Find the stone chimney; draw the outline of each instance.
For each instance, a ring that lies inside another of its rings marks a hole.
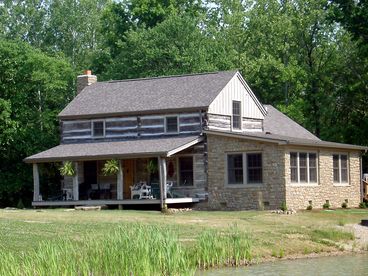
[[[96,75],[92,75],[92,71],[90,70],[85,70],[83,75],[81,75],[77,76],[77,95],[86,87],[92,84],[97,82],[97,77]]]

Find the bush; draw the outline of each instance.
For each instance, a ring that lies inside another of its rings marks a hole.
[[[310,211],[313,209],[312,205],[308,205],[306,209]]]
[[[23,203],[22,199],[19,199],[19,200],[16,207],[19,209],[24,209],[25,207]]]
[[[330,207],[330,203],[329,202],[325,202],[327,203],[323,204],[323,209],[329,209]]]
[[[367,204],[365,202],[361,202],[359,205],[359,209],[360,208],[364,209],[367,208]]]
[[[346,202],[343,202],[341,206],[342,208],[346,209],[348,206]]]
[[[280,209],[283,211],[287,211],[287,207],[286,202],[283,201],[281,204]]]

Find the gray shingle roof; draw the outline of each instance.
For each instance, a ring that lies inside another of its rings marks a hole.
[[[237,133],[233,132],[221,131],[208,130],[204,133],[210,134],[228,136],[236,138],[242,138],[251,140],[262,141],[273,143],[280,145],[291,145],[311,147],[318,148],[329,148],[353,150],[368,150],[368,146],[363,146],[347,144],[324,141],[319,139],[306,139],[280,135],[274,134],[267,134],[264,132],[255,133],[257,132],[249,132]]]
[[[270,105],[265,105],[267,108],[267,114],[264,120],[264,131],[272,134],[290,137],[305,139],[320,140],[319,138],[314,135],[306,129],[272,106]]]
[[[98,82],[87,87],[69,103],[59,115],[60,118],[95,117],[102,114],[107,115],[128,114],[141,113],[156,111],[167,111],[196,109],[208,107],[215,98],[231,79],[235,75],[237,71],[226,71],[220,72],[164,77],[139,79],[118,81]]]
[[[187,136],[185,137],[155,138],[149,139],[140,139],[124,141],[114,142],[76,143],[78,144],[62,144],[55,147],[28,157],[24,161],[28,163],[47,162],[70,160],[89,160],[119,158],[125,157],[154,156],[167,156],[172,150],[185,149],[185,146],[188,146],[201,140],[200,136]]]

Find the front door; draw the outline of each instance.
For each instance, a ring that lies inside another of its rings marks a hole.
[[[126,199],[130,199],[131,197],[131,193],[130,186],[133,186],[134,180],[134,160],[123,160],[123,198]]]

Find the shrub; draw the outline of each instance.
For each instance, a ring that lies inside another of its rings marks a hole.
[[[346,202],[343,202],[341,206],[342,208],[346,209],[348,206]]]
[[[310,205],[308,205],[306,209],[310,211],[311,209],[312,211],[313,207],[310,203]]]
[[[326,201],[325,205],[324,203],[322,207],[324,208],[322,209],[329,209],[330,208],[330,204],[329,201]]]
[[[359,209],[360,208],[364,209],[367,208],[367,206],[365,202],[361,202],[359,205]]]
[[[280,209],[283,211],[287,211],[287,207],[286,202],[283,201],[280,206]]]
[[[24,209],[25,207],[23,203],[22,199],[19,199],[19,200],[16,207],[19,209]]]

